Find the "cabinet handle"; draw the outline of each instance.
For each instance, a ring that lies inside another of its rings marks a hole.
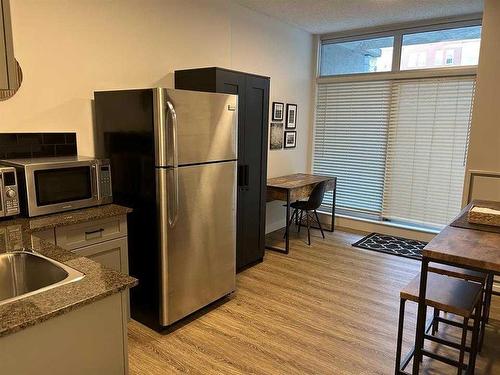
[[[88,235],[102,232],[105,230],[102,228],[99,229],[91,231],[85,231],[85,234]]]
[[[244,168],[246,168],[242,165],[238,166],[238,174],[237,172],[238,186],[240,187],[244,186]]]
[[[247,188],[249,184],[249,165],[246,165],[245,168],[245,180],[244,184]]]

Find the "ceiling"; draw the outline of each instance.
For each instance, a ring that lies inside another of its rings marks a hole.
[[[483,6],[483,0],[236,0],[243,6],[279,19],[314,34],[318,34],[390,24],[429,19],[463,15],[468,14],[482,12]]]

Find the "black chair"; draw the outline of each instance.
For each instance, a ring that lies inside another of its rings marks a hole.
[[[316,210],[321,206],[326,189],[326,185],[327,181],[325,181],[317,184],[313,189],[307,201],[298,201],[291,203],[290,207],[294,210],[290,219],[289,226],[293,222],[294,218],[297,225],[298,223],[298,231],[300,234],[300,229],[302,224],[303,214],[305,211],[306,217],[306,223],[308,231],[308,245],[311,245],[310,234],[311,220],[315,220],[317,222],[323,238],[325,238],[323,230]]]

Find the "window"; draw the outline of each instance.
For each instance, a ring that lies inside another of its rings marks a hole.
[[[343,35],[336,40],[334,35],[321,36],[319,70],[314,127],[312,169],[314,173],[338,176],[336,205],[339,213],[354,217],[360,217],[436,230],[444,226],[460,211],[473,100],[475,88],[475,68],[478,62],[481,30],[480,19],[451,23],[384,31],[371,35],[365,33],[359,37]],[[331,211],[332,195],[326,193],[322,209],[325,213]]]
[[[393,82],[387,136],[386,160],[382,217],[394,221],[406,222],[433,227],[440,227],[448,223],[460,211],[465,168],[465,162],[475,81],[474,77],[402,80]]]
[[[481,26],[464,27],[408,34],[404,34],[402,40],[402,46],[400,70],[437,68],[442,65],[453,66],[458,66],[477,65],[479,56],[479,51],[481,30]],[[411,57],[416,53],[434,55],[434,59],[426,60],[425,63],[420,64],[420,60],[416,67],[413,61],[414,57]],[[443,50],[446,50],[444,62],[442,60]]]
[[[356,74],[404,71],[408,70],[474,66],[478,64],[481,30],[481,25],[475,23],[480,21],[469,21],[456,24],[444,25],[414,29],[406,29],[387,32],[378,37],[375,35],[371,37],[364,36],[335,39],[324,37],[321,39],[319,73],[320,77]],[[393,61],[398,61],[398,65],[393,67]]]
[[[336,201],[338,207],[345,210],[356,211],[369,214],[380,215],[382,209],[383,187],[385,167],[385,146],[387,135],[387,124],[391,91],[390,82],[384,82],[322,84],[318,86],[314,142],[314,160],[313,167],[314,173],[337,176],[338,182]],[[331,209],[332,201],[332,193],[326,193],[323,204]]]
[[[355,215],[368,214],[375,218],[434,228],[441,227],[451,220],[460,209],[465,157],[475,81],[474,77],[449,77],[402,80],[386,80],[382,81],[323,83],[318,85],[314,141],[313,168],[314,173],[338,176],[337,205],[341,212]],[[331,210],[332,196],[326,194],[323,210]]]
[[[322,47],[320,67],[320,72],[321,76],[371,72],[379,72],[390,71],[392,67],[392,62],[394,37],[386,37],[382,38],[378,38],[345,42],[324,43]]]

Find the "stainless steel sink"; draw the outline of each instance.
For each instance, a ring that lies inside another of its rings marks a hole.
[[[0,254],[0,305],[53,288],[82,279],[85,275],[78,271],[61,263],[28,250],[24,250]]]

